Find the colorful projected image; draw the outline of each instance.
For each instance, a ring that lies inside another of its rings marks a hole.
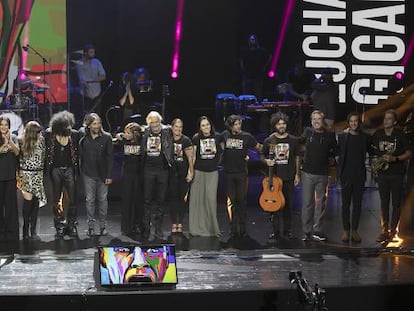
[[[19,110],[28,108],[25,104],[29,105],[47,103],[67,103],[67,98],[66,49],[67,43],[66,36],[66,0],[49,1],[45,0],[17,0],[13,1],[0,1],[0,19],[1,23],[0,34],[0,95],[0,103],[4,106],[18,106]],[[16,97],[21,97],[25,100],[15,101]]]
[[[126,247],[103,247],[99,248],[99,268],[101,285],[139,284],[177,284],[177,279],[174,246],[163,245],[154,247],[140,247],[136,246]]]

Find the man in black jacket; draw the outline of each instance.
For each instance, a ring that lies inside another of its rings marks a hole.
[[[342,208],[342,218],[343,232],[341,240],[345,243],[351,241],[357,243],[361,243],[361,237],[358,232],[364,186],[366,175],[365,163],[366,157],[370,144],[370,136],[362,132],[360,126],[361,117],[357,112],[353,112],[348,115],[347,120],[348,126],[347,130],[338,135],[338,174],[341,184]],[[352,217],[350,206],[352,201],[353,206]]]
[[[52,116],[49,126],[45,133],[46,153],[46,169],[52,185],[52,197],[54,218],[54,223],[58,237],[63,237],[66,231],[72,237],[77,237],[77,212],[75,186],[75,179],[79,172],[78,148],[79,138],[79,133],[72,128],[75,122],[74,115],[67,110],[56,113]],[[62,193],[65,193],[65,203],[67,202],[68,208],[66,208],[66,204],[61,204]]]
[[[155,238],[163,239],[162,225],[165,209],[165,204],[167,195],[169,170],[173,162],[173,142],[171,130],[170,128],[161,124],[162,118],[160,114],[156,111],[151,111],[146,118],[147,126],[142,138],[142,150],[144,174],[144,233],[143,231],[144,238],[149,238],[151,231],[151,224],[155,225]],[[151,223],[151,214],[154,214],[154,221]]]
[[[113,149],[112,139],[111,135],[102,129],[102,121],[98,114],[92,113],[85,118],[85,136],[81,138],[79,145],[81,170],[83,175],[86,199],[86,206],[88,226],[88,234],[91,238],[95,233],[94,225],[95,221],[94,217],[96,200],[98,201],[99,212],[100,230],[100,235],[107,235],[106,223],[108,206],[108,202],[107,198],[108,192],[108,186],[112,183]]]

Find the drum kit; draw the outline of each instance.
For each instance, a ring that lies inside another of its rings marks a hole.
[[[17,135],[21,135],[23,131],[24,123],[29,120],[38,120],[39,116],[38,99],[37,101],[38,96],[46,91],[50,87],[40,79],[33,80],[25,77],[25,79],[18,82],[19,86],[15,86],[12,94],[6,97],[3,103],[4,110],[0,110],[0,115],[8,117],[11,122],[11,131]]]

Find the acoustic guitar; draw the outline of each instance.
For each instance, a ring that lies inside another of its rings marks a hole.
[[[273,175],[273,167],[269,166],[268,176],[265,177],[262,182],[263,187],[263,191],[259,198],[259,203],[262,209],[267,212],[275,212],[279,210],[285,206],[285,199],[282,191],[283,181],[278,177]]]

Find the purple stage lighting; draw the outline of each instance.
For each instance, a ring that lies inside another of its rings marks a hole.
[[[177,10],[176,19],[175,30],[174,51],[173,55],[172,64],[171,77],[175,79],[176,78],[178,78],[179,56],[179,49],[181,37],[182,27],[182,19],[184,4],[184,0],[178,0],[177,3]]]
[[[398,80],[402,80],[404,76],[404,74],[403,73],[399,71],[398,73],[397,71],[394,75],[394,77]]]
[[[402,65],[406,67],[411,57],[413,49],[414,49],[414,34],[412,34],[411,38],[407,47],[406,50],[404,57],[402,61]]]
[[[269,78],[271,73],[272,72],[276,72],[276,70],[280,56],[281,49],[283,44],[289,21],[295,4],[295,0],[287,0],[286,5],[284,11],[282,23],[276,46],[274,51],[271,65],[270,70],[268,73]]]

